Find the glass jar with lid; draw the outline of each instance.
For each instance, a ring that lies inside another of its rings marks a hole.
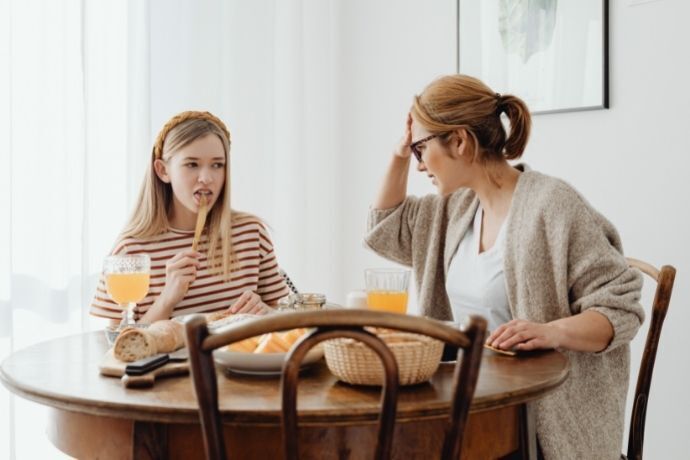
[[[324,294],[316,293],[302,293],[298,294],[291,294],[279,301],[279,310],[284,311],[296,311],[317,310],[322,309],[326,302],[326,297]]]

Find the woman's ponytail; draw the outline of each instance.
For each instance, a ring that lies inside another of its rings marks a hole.
[[[510,122],[510,133],[505,142],[502,153],[507,160],[511,160],[519,158],[523,153],[526,147],[529,137],[531,129],[531,117],[528,109],[525,103],[519,98],[512,95],[505,95],[499,97],[497,110],[499,114],[504,111]]]

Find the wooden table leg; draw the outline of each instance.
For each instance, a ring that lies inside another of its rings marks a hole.
[[[135,460],[164,460],[168,458],[168,428],[166,424],[150,422],[134,421],[132,431],[133,444],[132,447],[132,458]]]
[[[536,422],[533,408],[527,403],[520,404],[520,434],[521,456],[523,459],[536,460],[537,456]]]
[[[132,424],[131,420],[97,416],[53,408],[50,408],[46,432],[47,436],[54,446],[71,457],[80,459],[95,458],[106,458],[114,460],[131,460]]]

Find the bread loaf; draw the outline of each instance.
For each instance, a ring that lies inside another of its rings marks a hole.
[[[127,328],[120,332],[115,342],[113,349],[114,357],[122,361],[130,362],[145,358],[160,353],[170,353],[184,346],[185,342],[184,335],[184,327],[180,322],[169,320],[161,320],[153,323],[147,328]]]

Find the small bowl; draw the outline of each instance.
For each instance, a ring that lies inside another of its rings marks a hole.
[[[119,335],[123,328],[121,325],[114,326],[110,325],[105,327],[104,331],[108,344],[112,346]],[[127,327],[147,328],[151,324],[145,323],[137,323]]]

